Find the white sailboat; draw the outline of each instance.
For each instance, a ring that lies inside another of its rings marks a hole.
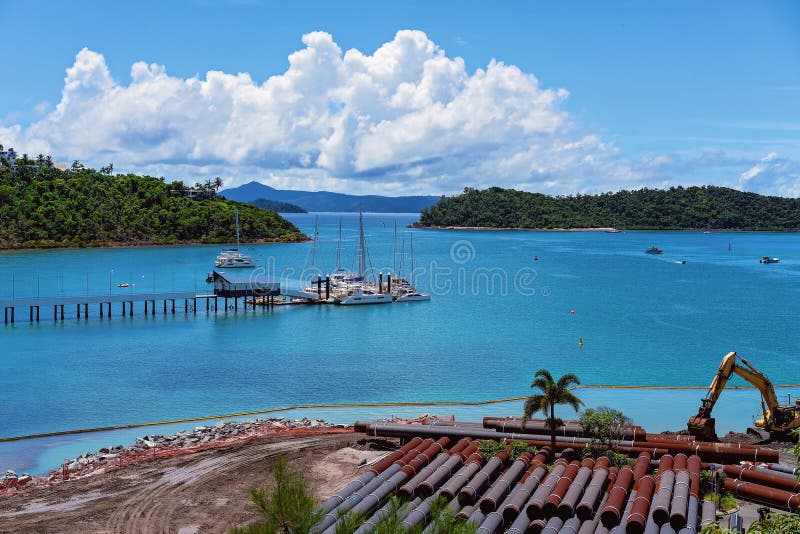
[[[391,294],[378,292],[372,289],[365,279],[367,250],[363,224],[363,214],[360,214],[359,221],[358,271],[357,276],[352,281],[352,283],[348,282],[344,295],[335,297],[335,303],[343,305],[389,304],[393,302],[393,298]]]
[[[220,252],[215,261],[215,267],[222,268],[253,268],[256,266],[251,256],[243,254],[239,251],[240,243],[240,232],[238,210],[235,210],[236,242],[236,248],[232,249],[227,249]]]
[[[407,287],[401,287],[401,290],[397,293],[396,298],[397,302],[404,302],[427,301],[431,300],[430,294],[424,293],[417,291],[413,284],[414,264],[413,233],[410,233],[410,245],[411,267],[409,275],[409,279],[407,283]]]

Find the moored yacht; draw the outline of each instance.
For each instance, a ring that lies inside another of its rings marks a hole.
[[[359,221],[358,271],[356,277],[344,278],[346,285],[344,289],[335,292],[334,300],[335,304],[346,305],[386,304],[394,302],[391,294],[376,291],[365,279],[367,250],[363,224],[363,214],[360,214]]]
[[[252,268],[256,266],[254,261],[251,256],[244,254],[239,250],[240,242],[240,234],[238,210],[235,210],[236,244],[236,248],[227,249],[220,252],[215,260],[215,267],[220,268]]]

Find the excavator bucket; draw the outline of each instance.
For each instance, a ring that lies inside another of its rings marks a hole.
[[[715,428],[715,419],[696,416],[691,416],[688,421],[688,432],[697,439],[703,441],[710,441],[717,442],[718,439]]]

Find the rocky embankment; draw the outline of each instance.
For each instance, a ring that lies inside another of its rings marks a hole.
[[[61,467],[41,476],[32,476],[27,473],[18,474],[10,469],[0,481],[0,494],[18,491],[24,489],[61,482],[105,472],[142,460],[195,452],[242,442],[262,436],[286,434],[291,435],[350,431],[351,426],[329,423],[319,419],[308,419],[288,420],[284,418],[259,419],[240,421],[225,421],[212,425],[203,425],[195,427],[193,431],[183,431],[170,435],[147,435],[136,439],[135,443],[127,446],[120,445],[105,447],[93,452],[89,452],[76,458],[65,460]]]

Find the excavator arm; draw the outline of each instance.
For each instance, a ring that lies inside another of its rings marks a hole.
[[[780,406],[773,386],[770,380],[743,358],[739,357],[736,352],[730,352],[723,359],[706,395],[701,401],[701,405],[696,416],[690,417],[688,424],[689,432],[696,437],[706,440],[716,441],[715,420],[711,417],[711,413],[718,399],[732,375],[736,374],[757,388],[761,395],[762,419],[756,421],[755,425],[770,431],[774,429],[777,423],[784,431],[786,426],[797,426],[794,409],[788,414],[786,409]]]

